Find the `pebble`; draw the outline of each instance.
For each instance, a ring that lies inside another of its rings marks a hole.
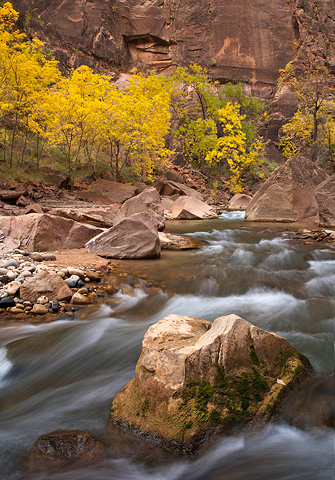
[[[65,280],[69,287],[72,288],[76,288],[77,285],[80,280],[80,277],[76,275],[72,275],[67,279]]]
[[[2,298],[0,301],[0,306],[1,310],[3,308],[5,309],[9,307],[15,307],[16,305],[15,301],[10,297],[8,296],[9,297]]]
[[[48,310],[45,305],[38,304],[34,304],[32,310],[32,312],[39,315],[43,315],[48,313]]]
[[[11,313],[23,313],[23,310],[15,306],[16,307],[11,307],[10,310]]]
[[[43,261],[43,257],[40,253],[36,252],[32,252],[31,254],[30,252],[30,258],[35,261],[39,262]]]
[[[48,297],[44,296],[42,296],[37,299],[37,303],[42,305],[46,305],[49,301]]]
[[[12,281],[16,279],[17,275],[15,272],[9,270],[7,273],[7,274],[9,281]]]
[[[81,270],[75,268],[69,267],[67,269],[70,276],[77,276],[81,279],[84,280],[85,278],[85,273]]]
[[[33,276],[32,275],[32,272],[27,270],[23,270],[21,275],[26,278],[29,277]]]
[[[18,268],[20,265],[18,261],[16,259],[12,258],[13,259],[10,259],[6,261],[5,261],[3,266],[7,268],[9,267],[13,267]]]

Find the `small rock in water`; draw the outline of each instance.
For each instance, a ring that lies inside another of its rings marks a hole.
[[[41,470],[49,471],[50,469],[68,465],[70,463],[80,464],[81,466],[88,465],[101,460],[107,457],[103,444],[88,432],[78,431],[58,431],[43,435],[38,438],[28,455],[27,469],[31,472]]]
[[[84,272],[82,270],[70,267],[68,267],[68,274],[71,276],[77,276],[84,280],[85,276]]]
[[[45,305],[38,304],[34,304],[32,310],[32,312],[39,315],[43,315],[48,313],[48,310]]]
[[[72,304],[79,305],[85,305],[89,304],[90,301],[88,296],[87,295],[83,295],[78,292],[76,292],[72,297],[71,302]]]
[[[59,302],[55,301],[54,300],[51,304],[51,308],[53,313],[57,313],[59,310]]]

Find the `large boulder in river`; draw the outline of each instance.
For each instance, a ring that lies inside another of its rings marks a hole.
[[[86,245],[88,252],[100,255],[104,257],[124,259],[153,258],[159,258],[161,250],[157,228],[148,215],[142,213],[138,213],[124,219],[108,230],[90,240]]]
[[[28,214],[15,217],[0,217],[0,230],[3,232],[4,240],[9,239],[25,245],[30,249],[36,251],[47,251],[61,249],[82,248],[89,239],[102,232],[102,229],[63,218],[46,214]]]
[[[335,174],[326,180],[319,185],[316,190],[315,195],[318,206],[319,212],[319,226],[326,226],[335,227]]]
[[[20,298],[23,300],[27,300],[35,303],[41,296],[45,296],[50,300],[56,300],[61,301],[70,299],[72,296],[72,291],[64,280],[54,272],[45,270],[41,270],[31,277],[24,281],[20,288]]]
[[[180,196],[177,200],[172,203],[169,209],[165,211],[166,218],[176,220],[191,220],[204,219],[217,218],[217,214],[214,208],[203,202],[197,198],[192,197],[186,196]]]
[[[162,201],[158,192],[155,187],[149,187],[134,197],[127,200],[119,209],[114,216],[113,223],[115,225],[126,218],[138,213],[142,213],[147,214],[159,230],[164,230],[165,224],[164,210],[163,208]]]
[[[149,328],[143,340],[142,351],[136,367],[135,377],[115,398],[111,408],[110,421],[116,425],[128,426],[130,430],[161,440],[167,446],[180,451],[196,451],[206,436],[246,422],[263,420],[274,415],[289,389],[310,373],[310,365],[307,359],[302,355],[281,336],[263,331],[234,314],[218,318],[213,322],[177,315],[170,315]]]
[[[315,195],[316,188],[328,178],[327,174],[313,162],[301,156],[297,156],[291,158],[283,165],[275,169],[270,178],[266,181],[255,195],[246,210],[245,219],[251,221],[290,222],[297,222],[315,225],[319,225],[319,207]]]
[[[38,438],[32,448],[28,452],[25,464],[26,469],[29,474],[40,471],[48,471],[61,468],[74,466],[79,467],[86,467],[107,457],[103,444],[87,431],[78,430],[68,431],[61,430],[42,435]]]

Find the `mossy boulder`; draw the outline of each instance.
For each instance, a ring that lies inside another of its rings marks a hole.
[[[235,315],[230,315],[218,318],[214,322],[178,315],[170,315],[150,327],[144,338],[142,352],[137,364],[135,377],[115,398],[111,408],[110,421],[115,424],[160,441],[170,448],[185,452],[193,452],[200,448],[204,439],[215,432],[227,430],[236,425],[265,420],[275,415],[287,392],[311,372],[310,362],[281,336],[264,331]]]

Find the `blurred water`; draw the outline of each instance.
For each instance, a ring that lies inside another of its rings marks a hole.
[[[278,227],[245,224],[240,213],[231,212],[219,220],[202,222],[174,222],[174,231],[189,233],[209,243],[202,251],[164,252],[159,261],[126,262],[127,268],[163,287],[152,291],[147,289],[145,281],[126,295],[121,293],[106,303],[78,314],[75,318],[42,325],[9,325],[0,329],[0,479],[24,479],[17,466],[21,457],[39,435],[58,429],[86,429],[99,436],[106,424],[113,396],[133,377],[143,337],[149,325],[171,313],[188,315],[212,320],[225,314],[236,313],[257,326],[283,335],[308,357],[321,378],[330,378],[334,371],[335,265],[335,250],[318,249],[290,239],[290,233]],[[90,469],[35,475],[36,479],[142,479],[182,480],[192,479],[235,480],[290,479],[325,480],[333,478],[334,458],[333,430],[326,427],[305,428],[300,416],[299,431],[294,425],[296,403],[289,406],[280,424],[262,428],[256,434],[250,432],[222,439],[196,460],[174,457],[159,449],[145,447],[118,433],[110,459]],[[319,384],[307,388],[304,396],[314,400],[303,404],[310,423],[314,402],[321,403],[330,392]]]

